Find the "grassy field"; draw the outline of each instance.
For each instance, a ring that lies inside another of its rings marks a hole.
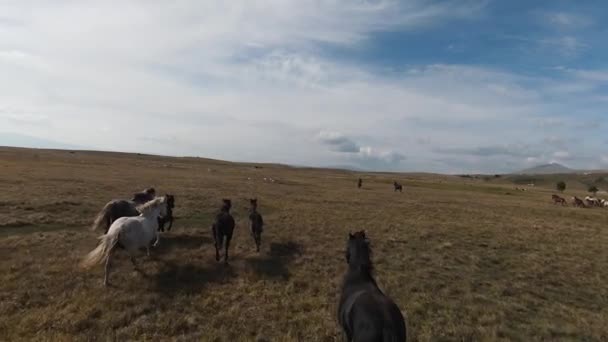
[[[341,337],[335,318],[338,289],[345,268],[344,249],[348,231],[366,229],[373,245],[377,282],[405,312],[412,341],[552,340],[593,341],[608,340],[608,210],[553,206],[550,199],[552,190],[536,187],[525,192],[514,191],[515,184],[500,179],[487,181],[425,174],[362,174],[332,170],[301,169],[270,165],[234,164],[201,159],[89,152],[48,151],[0,148],[0,340],[117,340],[334,341]],[[176,196],[176,219],[173,231],[162,236],[161,246],[139,260],[143,273],[135,272],[124,253],[116,258],[111,288],[102,288],[102,266],[86,272],[77,267],[82,257],[96,246],[98,233],[88,230],[96,214],[109,199],[130,197],[132,193],[150,186]],[[210,226],[213,213],[219,207],[221,198],[231,198],[237,223],[230,267],[215,263]],[[257,197],[266,222],[262,252],[257,254],[247,229],[247,198]],[[404,183],[404,194],[392,192],[392,183],[395,179]],[[364,189],[356,189],[356,178],[364,177]],[[274,183],[263,182],[264,176],[276,179]]]

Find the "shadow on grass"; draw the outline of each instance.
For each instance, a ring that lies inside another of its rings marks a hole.
[[[207,236],[199,235],[182,234],[170,235],[164,235],[161,233],[160,241],[160,245],[158,247],[158,251],[161,253],[165,253],[172,250],[177,249],[197,249],[201,248],[201,246],[209,244],[209,245],[213,245],[213,239]]]
[[[247,258],[245,261],[250,268],[257,274],[263,277],[273,279],[289,280],[291,276],[288,266],[292,263],[294,259],[302,254],[302,245],[291,241],[286,243],[272,243],[270,246],[270,251],[268,256]]]
[[[237,276],[232,266],[221,263],[215,264],[209,267],[202,267],[198,265],[169,262],[165,262],[165,264],[161,269],[161,271],[152,277],[155,281],[155,290],[167,296],[171,297],[180,294],[188,294],[197,293],[203,290],[205,286],[211,283],[224,283]]]

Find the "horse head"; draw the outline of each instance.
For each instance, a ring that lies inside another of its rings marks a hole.
[[[372,266],[371,257],[371,249],[369,240],[367,239],[365,231],[363,230],[354,233],[349,233],[349,238],[347,242],[346,251],[346,260],[349,265],[354,268],[360,267],[358,268],[364,269],[371,270]]]
[[[222,209],[228,211],[231,209],[231,200],[229,199],[222,199],[223,205],[222,204]]]

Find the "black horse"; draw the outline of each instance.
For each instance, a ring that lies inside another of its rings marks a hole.
[[[261,243],[261,234],[262,236],[264,222],[261,214],[257,210],[257,199],[250,199],[250,205],[251,205],[249,218],[250,220],[250,230],[256,245],[256,251],[259,252]]]
[[[163,217],[159,217],[158,220],[159,231],[164,232],[165,230],[165,224],[169,222],[169,226],[167,227],[167,231],[170,231],[172,227],[174,218],[173,217],[173,210],[175,206],[175,199],[173,195],[168,195],[168,193],[165,197],[167,198],[167,215]]]
[[[394,185],[394,192],[398,192],[396,191],[402,192],[403,190],[403,186],[395,181],[393,185]]]
[[[223,205],[220,210],[220,211],[216,216],[215,221],[212,226],[212,230],[215,243],[216,255],[216,261],[220,260],[219,251],[224,243],[225,239],[225,249],[224,262],[228,264],[228,253],[230,242],[232,238],[235,225],[235,221],[230,213],[231,205],[231,200],[227,199],[223,199]]]
[[[359,178],[358,181],[357,185],[359,189],[362,187],[362,183],[363,183],[361,178]]]
[[[345,334],[348,341],[406,341],[407,335],[404,317],[396,304],[380,290],[372,275],[373,267],[371,259],[371,248],[363,230],[349,235],[346,251],[346,258],[348,265],[348,271],[344,277],[338,311],[338,320]]]

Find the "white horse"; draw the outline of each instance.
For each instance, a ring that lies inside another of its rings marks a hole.
[[[158,221],[158,216],[167,216],[167,202],[166,197],[157,197],[157,198],[142,205],[138,209],[141,215],[133,217],[122,217],[113,222],[106,234],[99,237],[101,241],[97,247],[87,255],[81,264],[85,268],[89,268],[105,261],[105,266],[104,285],[107,286],[110,268],[111,257],[114,251],[119,245],[125,249],[129,254],[134,267],[137,267],[135,260],[135,255],[140,248],[145,247],[149,257],[150,253],[150,244],[156,239],[154,246],[158,246],[159,242]]]
[[[600,200],[594,197],[587,196],[586,195],[585,200],[589,206],[601,206],[601,204]]]

